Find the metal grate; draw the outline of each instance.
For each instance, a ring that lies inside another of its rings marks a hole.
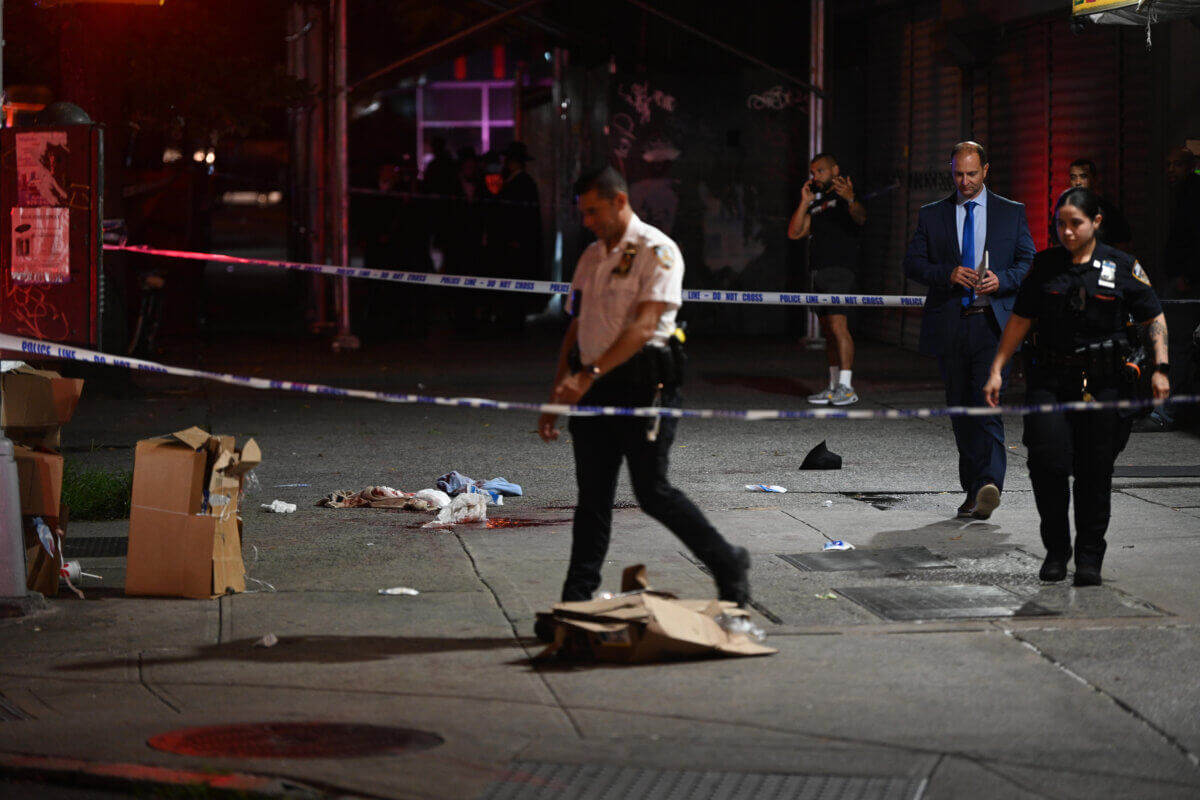
[[[63,554],[67,558],[126,557],[128,549],[128,537],[87,537],[67,538],[63,540]]]
[[[1023,599],[1001,587],[972,585],[834,588],[837,593],[863,606],[884,619],[899,621],[987,618],[1022,616],[1053,616],[1057,613],[1034,602]]]
[[[1159,478],[1164,477],[1200,477],[1200,465],[1158,465],[1154,466],[1114,466],[1113,477]]]
[[[505,778],[489,785],[477,800],[654,800],[806,800],[810,798],[837,798],[841,800],[919,800],[923,790],[924,780],[904,777],[860,777],[674,770],[596,765],[577,765],[524,761],[513,763]]]
[[[168,732],[151,738],[147,743],[156,749],[182,755],[240,758],[345,758],[390,753],[422,751],[436,747],[445,741],[438,735],[418,730],[360,724],[309,722],[263,723],[193,728]]]
[[[915,569],[936,569],[955,568],[944,557],[935,555],[922,545],[897,548],[873,550],[863,549],[784,555],[777,556],[800,569],[810,571],[846,571],[874,569],[896,571]]]

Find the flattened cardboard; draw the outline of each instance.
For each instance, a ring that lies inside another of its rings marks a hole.
[[[57,372],[23,366],[0,375],[0,426],[6,430],[39,429],[55,429],[69,422],[78,404],[84,381],[80,379],[64,378]]]
[[[140,441],[136,450],[125,589],[126,594],[209,598],[229,592],[245,591],[244,566],[241,555],[241,521],[237,513],[242,478],[261,461],[261,452],[252,439],[238,452],[233,436],[213,436],[195,427],[160,438]],[[227,502],[213,503],[220,494]]]
[[[20,445],[15,445],[13,452],[17,470],[21,510],[22,515],[44,515],[55,516],[59,514],[63,477],[64,461],[61,455],[36,451]]]
[[[733,603],[714,600],[683,600],[649,589],[644,566],[636,565],[624,571],[621,594],[611,598],[554,604],[552,618],[555,624],[555,640],[538,657],[544,657],[557,652],[573,658],[588,658],[604,662],[639,663],[663,660],[721,655],[736,656],[767,655],[778,651],[753,641],[743,633],[731,633],[721,627],[716,618],[721,615],[747,617],[748,613]]]

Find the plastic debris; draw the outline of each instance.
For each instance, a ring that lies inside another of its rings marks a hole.
[[[269,648],[278,644],[278,637],[274,634],[269,632],[254,643],[255,647]]]
[[[745,488],[750,491],[776,493],[785,493],[789,490],[781,486],[761,484],[750,484],[745,486]]]
[[[424,489],[414,494],[417,498],[425,500],[431,503],[439,509],[443,508],[451,503],[451,497],[445,492],[438,489]]]
[[[53,557],[56,553],[56,548],[53,534],[48,526],[40,516],[33,518],[33,523],[36,529],[39,540],[48,554]]]
[[[828,499],[823,502],[823,506],[826,507],[830,507],[833,505],[833,501]]]
[[[829,591],[829,592],[815,594],[814,596],[818,599],[827,600],[836,600],[838,596],[833,592]]]
[[[277,499],[268,504],[261,504],[262,508],[275,513],[291,513],[296,511],[297,505]]]
[[[715,619],[719,626],[724,630],[730,633],[740,633],[745,635],[753,641],[760,644],[766,640],[766,632],[748,617],[725,614],[720,614]]]
[[[419,591],[413,588],[401,586],[399,587],[384,588],[377,591],[381,595],[387,595],[394,596],[398,595],[411,596],[415,596],[419,595]]]
[[[426,528],[437,527],[448,527],[458,523],[486,521],[487,517],[486,509],[487,505],[486,495],[478,494],[462,494],[454,498],[451,504],[440,510],[435,520],[422,526]]]
[[[304,483],[293,483],[291,484],[277,484],[272,488],[289,488],[310,487],[310,484]]]
[[[823,550],[850,550],[855,549],[853,545],[841,540],[835,540],[824,543]]]

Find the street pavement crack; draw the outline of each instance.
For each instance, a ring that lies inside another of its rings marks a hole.
[[[1157,725],[1128,703],[1088,680],[1026,639],[1022,638],[1016,631],[1004,628],[1004,634],[1026,647],[1069,677],[1105,698],[1150,730],[1172,748],[1182,755],[1195,767],[1200,768],[1200,756],[1188,749],[1179,739]]]
[[[163,693],[154,687],[147,681],[144,669],[144,652],[139,651],[137,656],[138,674],[138,678],[139,682],[146,690],[150,694],[177,714],[181,714],[182,710]]]
[[[515,620],[504,607],[499,595],[491,584],[483,575],[480,570],[477,562],[466,543],[455,530],[454,535],[468,559],[477,578],[491,595],[496,606],[505,617],[509,624],[515,640],[525,652],[528,658],[532,656],[523,643]],[[563,701],[536,662],[531,659],[535,673],[564,716],[568,720],[579,739],[584,739],[583,731],[579,723]]]

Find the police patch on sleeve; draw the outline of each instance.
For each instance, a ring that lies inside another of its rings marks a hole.
[[[668,270],[672,268],[674,261],[673,255],[667,246],[654,246],[652,249],[661,267]]]
[[[1132,268],[1132,273],[1133,277],[1147,286],[1151,286],[1151,282],[1148,276],[1140,264],[1136,260]]]

